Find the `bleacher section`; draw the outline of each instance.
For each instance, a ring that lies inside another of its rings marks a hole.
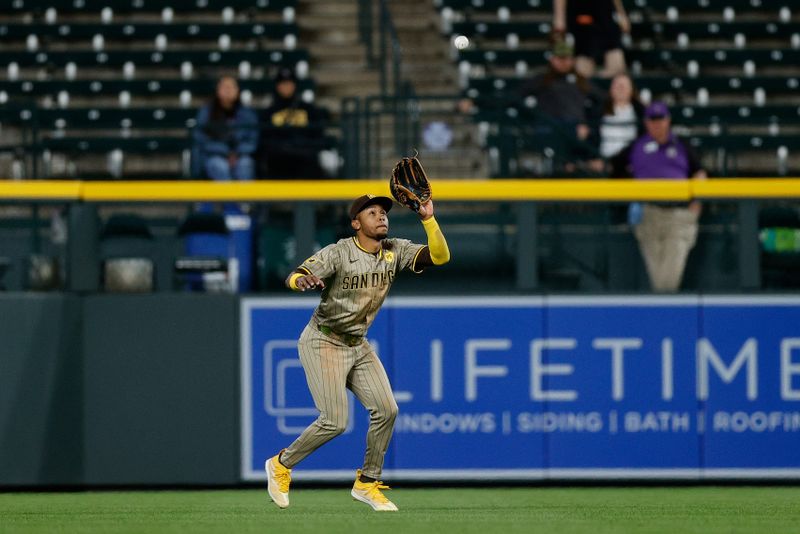
[[[315,87],[308,75],[308,53],[298,46],[298,29],[295,19],[296,0],[196,0],[172,4],[139,0],[57,0],[45,3],[16,0],[0,14],[0,112],[0,126],[6,140],[0,148],[0,174],[11,176],[23,168],[26,176],[32,176],[31,165],[12,167],[11,160],[30,160],[30,154],[20,155],[21,140],[34,137],[38,143],[29,147],[39,159],[38,177],[114,177],[123,174],[128,178],[177,178],[188,174],[189,134],[197,109],[212,97],[217,78],[226,73],[241,79],[242,100],[258,108],[266,103],[272,89],[272,76],[279,65],[295,68],[304,99],[313,100]]]
[[[800,82],[800,18],[789,2],[764,2],[760,0],[683,0],[661,1],[635,0],[624,2],[632,25],[631,42],[626,51],[627,64],[643,99],[664,99],[673,106],[673,121],[678,132],[689,137],[704,156],[704,164],[716,175],[782,175],[800,163],[797,135],[800,131],[800,110],[796,96]],[[496,159],[512,158],[494,169],[525,175],[523,161],[527,154],[552,159],[555,142],[543,145],[537,140],[516,139],[514,148],[491,145],[503,138],[502,132],[537,114],[534,101],[523,102],[517,88],[547,64],[553,4],[548,0],[433,0],[440,10],[442,31],[450,38],[461,33],[470,38],[470,46],[456,55],[463,93],[479,105],[474,119],[482,123],[489,150],[501,150]],[[594,80],[601,87],[607,87],[607,80]]]

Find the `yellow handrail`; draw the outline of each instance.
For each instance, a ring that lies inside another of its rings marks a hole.
[[[586,202],[650,200],[655,201],[686,201],[694,198],[703,199],[800,198],[800,178],[739,178],[699,180],[555,180],[551,179],[435,180],[432,184],[435,199],[451,201],[575,201]],[[388,181],[382,180],[342,180],[223,182],[195,181],[0,181],[0,200],[17,201],[67,200],[93,202],[288,201],[316,200],[323,201],[349,200],[365,193],[388,195]]]

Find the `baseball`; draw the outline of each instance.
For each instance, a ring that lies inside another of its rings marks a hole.
[[[468,47],[469,45],[469,40],[466,36],[462,35],[460,35],[455,38],[453,42],[455,47],[460,50],[462,50]]]

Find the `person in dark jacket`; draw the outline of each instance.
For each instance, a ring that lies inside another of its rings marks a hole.
[[[591,125],[597,122],[600,104],[604,98],[602,91],[575,71],[575,60],[572,46],[564,41],[559,41],[554,44],[546,71],[536,76],[520,88],[520,98],[524,100],[533,96],[536,101],[535,108],[545,120],[542,127],[549,129],[557,129],[555,133],[564,138],[566,165],[567,172],[572,172],[576,163],[596,157],[594,147],[596,143]]]
[[[621,0],[554,0],[553,30],[558,36],[569,32],[573,37],[576,50],[576,70],[586,77],[594,77],[596,64],[604,64],[604,69],[599,75],[609,78],[626,71],[626,66],[621,36],[630,32],[630,23]]]
[[[275,78],[274,98],[272,104],[261,113],[262,132],[259,153],[259,174],[270,179],[317,179],[325,177],[319,162],[319,152],[325,148],[324,123],[327,117],[325,111],[310,103],[303,101],[297,90],[297,81],[293,72],[287,68],[281,68]]]
[[[253,155],[258,145],[258,116],[252,109],[242,104],[239,97],[239,86],[234,78],[226,76],[221,78],[217,84],[214,98],[210,103],[199,110],[193,135],[195,146],[203,170],[208,178],[219,181],[242,180],[252,180],[254,176],[254,164]]]

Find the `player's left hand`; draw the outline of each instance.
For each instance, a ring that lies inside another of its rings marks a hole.
[[[434,214],[434,209],[432,199],[429,200],[421,204],[419,209],[417,213],[418,213],[420,217],[423,221],[431,218]]]

